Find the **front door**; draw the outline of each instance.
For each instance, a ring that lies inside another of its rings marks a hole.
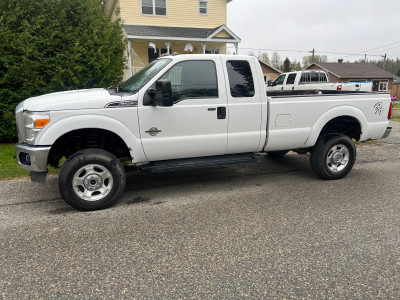
[[[372,81],[373,87],[373,91],[379,91],[379,80],[374,80]]]
[[[227,145],[228,110],[226,92],[220,58],[211,59],[178,62],[169,69],[161,78],[170,80],[172,85],[174,105],[170,107],[150,106],[143,106],[143,95],[140,96],[139,117],[140,133],[144,151],[148,160],[154,161],[181,158],[217,155],[225,154]]]

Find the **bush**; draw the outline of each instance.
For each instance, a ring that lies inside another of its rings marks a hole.
[[[105,87],[116,84],[121,81],[125,64],[122,23],[119,19],[111,23],[103,14],[102,7],[99,0],[0,0],[0,142],[16,141],[14,110],[19,102],[27,98],[38,95],[57,91],[96,87]]]

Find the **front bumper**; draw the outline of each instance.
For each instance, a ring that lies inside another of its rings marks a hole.
[[[32,172],[47,172],[47,161],[51,146],[37,146],[31,145],[24,143],[18,143],[15,147],[17,161],[20,168],[28,170]]]

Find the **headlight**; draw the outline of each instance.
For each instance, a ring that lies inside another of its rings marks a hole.
[[[35,140],[41,129],[45,127],[49,122],[50,120],[49,113],[47,112],[33,112],[26,111],[24,114],[25,139],[25,143],[26,142],[30,144],[34,144]]]

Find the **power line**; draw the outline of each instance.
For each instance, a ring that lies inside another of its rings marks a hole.
[[[400,43],[400,41],[393,43],[383,46],[372,49],[365,51],[363,51],[357,54],[369,52],[375,50],[382,48],[383,48],[393,45]],[[383,51],[389,50],[387,49]],[[395,48],[397,48],[396,46]]]
[[[315,50],[314,53],[326,54],[341,55],[347,55],[343,57],[343,58],[365,56],[382,56],[382,54],[377,53],[373,53],[367,54],[367,52],[383,48],[400,43],[400,41],[393,43],[383,46],[371,49],[366,51],[355,53],[338,52],[326,51],[321,51]],[[282,49],[260,48],[240,48],[240,47],[237,49],[241,50],[262,51],[284,52],[306,53],[310,53],[310,51],[308,50],[302,50],[286,49]],[[384,49],[381,51],[385,51],[397,48],[399,48],[400,46],[396,46],[388,49]],[[231,47],[227,47],[228,49],[235,48],[237,47],[229,46]]]

